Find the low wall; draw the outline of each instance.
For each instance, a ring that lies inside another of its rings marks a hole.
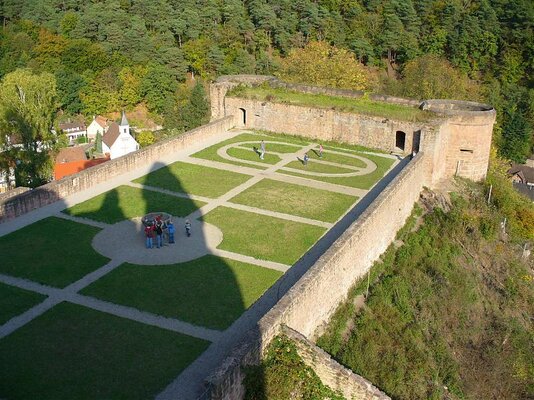
[[[47,184],[30,191],[14,196],[8,194],[0,195],[0,223],[52,203],[73,194],[87,189],[127,172],[160,160],[163,155],[182,150],[199,142],[212,137],[233,127],[233,117],[225,117],[187,132],[179,136],[165,140],[121,157]]]
[[[272,339],[281,332],[281,326],[286,325],[308,338],[313,338],[315,331],[329,320],[340,303],[345,300],[350,288],[358,279],[363,277],[374,263],[394,239],[397,232],[404,224],[420,194],[428,175],[424,172],[425,155],[422,151],[413,159],[321,257],[259,322],[256,330],[249,332],[246,338],[227,359],[223,365],[206,382],[212,389],[211,399],[241,399],[243,391],[241,365],[253,364],[259,362],[261,355]]]
[[[298,332],[288,327],[284,326],[281,331],[294,342],[298,353],[306,365],[310,366],[318,376],[323,384],[340,393],[347,399],[362,400],[391,400],[391,398],[375,387],[372,383],[336,362],[332,357]]]
[[[359,145],[389,151],[399,151],[396,147],[396,131],[405,132],[404,153],[411,153],[414,147],[414,141],[419,141],[418,136],[423,124],[391,120],[391,119],[337,111],[337,110],[268,102],[249,99],[226,97],[225,102],[226,114],[235,116],[235,126],[243,126],[242,116],[244,112],[240,109],[246,110],[246,126],[252,128],[297,135],[323,141],[333,141]]]

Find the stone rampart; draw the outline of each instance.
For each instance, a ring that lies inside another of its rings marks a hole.
[[[238,98],[226,97],[225,102],[226,114],[235,116],[235,126],[244,126],[252,128],[297,135],[321,141],[334,141],[364,146],[393,152],[410,153],[414,150],[418,151],[420,132],[425,125],[421,123],[398,121],[386,118],[376,117],[327,109]],[[404,132],[403,148],[397,147],[397,131]],[[247,124],[242,123],[244,118]]]
[[[318,376],[323,384],[328,386],[333,390],[342,394],[345,399],[364,400],[391,400],[391,398],[379,390],[370,382],[364,378],[339,364],[327,353],[298,332],[288,327],[282,326],[282,332],[295,343],[299,355],[303,360],[305,364],[311,367]]]
[[[351,286],[366,274],[372,265],[387,248],[410,214],[423,186],[427,184],[424,168],[425,162],[425,154],[421,152],[397,175],[372,203],[259,322],[256,330],[251,331],[220,368],[207,380],[207,385],[211,387],[211,399],[241,399],[244,390],[242,383],[244,375],[241,369],[242,365],[258,363],[264,350],[274,337],[280,333],[283,325],[295,330],[309,339],[313,338],[316,330],[329,320],[340,303],[345,300]]]
[[[8,193],[0,195],[0,223],[57,201],[77,192],[85,190],[127,172],[160,160],[163,155],[184,149],[194,144],[212,137],[233,127],[233,117],[225,117],[185,133],[177,137],[173,137],[124,156],[107,162],[42,186],[30,191],[13,196]]]

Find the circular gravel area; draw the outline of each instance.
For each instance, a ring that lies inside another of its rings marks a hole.
[[[189,261],[210,253],[222,242],[223,236],[221,230],[214,225],[191,219],[192,229],[192,235],[188,238],[185,233],[185,219],[179,218],[172,218],[176,231],[174,244],[169,244],[165,233],[163,247],[157,249],[155,238],[153,249],[147,249],[143,226],[140,218],[118,222],[102,230],[93,238],[92,245],[97,252],[111,259],[118,259],[135,264],[150,265],[172,264]]]

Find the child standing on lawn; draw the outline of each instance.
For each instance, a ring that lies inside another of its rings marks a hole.
[[[186,220],[185,225],[186,234],[189,238],[191,235],[191,224],[189,220]]]

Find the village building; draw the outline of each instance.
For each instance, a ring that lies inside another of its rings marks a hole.
[[[140,146],[130,133],[130,128],[125,114],[123,110],[120,125],[115,122],[110,124],[102,139],[102,152],[109,155],[112,160],[132,152],[138,150]]]
[[[84,122],[72,122],[68,121],[70,122],[60,123],[58,126],[59,130],[64,132],[68,139],[71,145],[75,144],[78,138],[87,138],[87,133],[86,126]]]
[[[102,135],[103,135],[107,132],[108,128],[109,128],[107,119],[101,116],[94,116],[92,121],[87,128],[87,137],[90,141],[94,141],[98,132]]]
[[[54,179],[58,180],[62,178],[76,173],[109,160],[109,157],[101,158],[96,158],[90,159],[87,155],[88,146],[75,146],[60,149],[55,159],[54,172]]]

